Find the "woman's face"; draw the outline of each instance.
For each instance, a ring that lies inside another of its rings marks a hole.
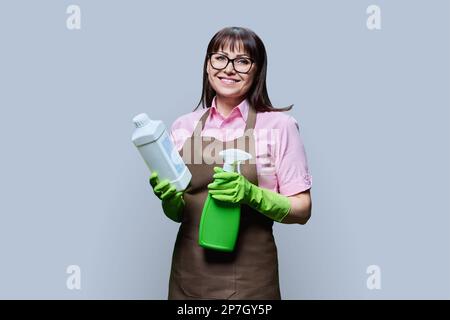
[[[214,69],[211,65],[210,57],[207,64],[207,71],[209,82],[212,87],[218,96],[229,98],[241,98],[245,96],[249,90],[255,77],[256,67],[254,63],[248,73],[238,73],[233,67],[233,63],[230,61],[225,69],[220,70]],[[226,56],[230,59],[233,59],[241,55],[248,58],[252,58],[243,51],[232,51],[228,48],[224,48],[216,52]],[[237,45],[234,50],[242,50],[240,49],[236,49]]]

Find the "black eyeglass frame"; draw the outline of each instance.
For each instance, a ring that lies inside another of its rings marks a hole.
[[[249,57],[246,57],[244,58],[250,60],[251,64],[247,72],[243,72],[239,71],[235,68],[234,62],[235,60],[243,58],[244,57],[237,57],[233,59],[231,59],[227,56],[223,54],[216,52],[212,52],[207,55],[210,62],[211,67],[216,70],[222,70],[226,69],[229,63],[231,62],[234,70],[239,73],[244,74],[248,74],[251,70],[254,63],[254,61],[253,59]],[[219,68],[214,67],[211,60],[211,56],[215,54],[217,54],[222,56],[226,58],[227,60],[225,67],[219,69]]]

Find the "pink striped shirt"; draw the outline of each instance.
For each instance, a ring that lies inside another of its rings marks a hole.
[[[289,196],[297,194],[311,188],[312,182],[312,177],[309,173],[306,154],[303,142],[301,138],[297,121],[291,116],[283,112],[258,112],[254,131],[258,186]],[[230,114],[225,118],[216,107],[214,98],[211,107],[211,111],[200,136],[211,136],[222,141],[232,140],[244,134],[249,105],[247,100],[243,100],[238,106],[234,107]],[[171,127],[170,135],[176,147],[180,151],[186,139],[191,136],[198,121],[208,109],[200,109],[183,115],[175,120]]]

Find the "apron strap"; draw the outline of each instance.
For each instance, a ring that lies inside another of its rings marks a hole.
[[[248,130],[249,129],[253,129],[255,128],[256,120],[256,112],[254,108],[250,106],[249,105],[248,112],[248,113],[246,121],[246,127],[244,132]]]

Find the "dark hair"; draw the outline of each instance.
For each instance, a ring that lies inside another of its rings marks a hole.
[[[202,94],[199,102],[195,110],[201,105],[205,108],[209,108],[216,93],[209,83],[207,71],[208,55],[219,50],[229,46],[233,52],[236,46],[243,45],[243,50],[254,60],[254,64],[257,68],[253,82],[245,98],[247,98],[250,106],[254,107],[256,111],[287,111],[291,109],[293,105],[283,108],[277,108],[273,107],[268,95],[266,84],[267,62],[267,57],[265,47],[261,39],[251,30],[247,28],[237,27],[228,27],[222,29],[215,34],[208,44],[207,51],[205,56],[203,72],[203,81]]]

